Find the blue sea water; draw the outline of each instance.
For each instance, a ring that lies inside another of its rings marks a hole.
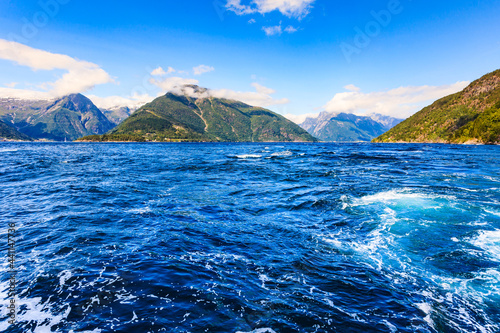
[[[0,143],[0,265],[0,332],[356,332],[500,332],[500,147],[409,144],[102,144],[75,143]],[[7,240],[8,223],[16,224],[16,324],[9,324]]]

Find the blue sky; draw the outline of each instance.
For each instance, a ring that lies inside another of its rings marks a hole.
[[[460,90],[469,82],[500,67],[500,2],[496,0],[417,1],[405,0],[365,1],[297,0],[115,1],[44,0],[38,1],[7,0],[0,2],[0,97],[52,98],[65,93],[81,92],[90,97],[98,106],[139,105],[167,91],[177,91],[183,83],[196,83],[211,90],[213,96],[240,99],[251,104],[263,106],[290,117],[322,111],[364,113],[377,112],[405,118],[436,99]]]

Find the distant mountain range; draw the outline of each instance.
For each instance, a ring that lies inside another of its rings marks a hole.
[[[195,86],[189,86],[190,96],[186,93],[180,94],[168,93],[141,107],[114,129],[105,135],[97,135],[85,137],[80,140],[87,141],[155,141],[159,142],[182,141],[221,142],[313,142],[318,140],[297,125],[282,116],[264,108],[254,107],[238,101],[211,97],[206,89]]]
[[[105,109],[100,109],[101,111],[113,124],[118,125],[126,119],[134,112],[138,109],[136,108],[132,109],[126,106],[122,107],[118,107]]]
[[[196,93],[167,94],[158,98],[135,111],[125,107],[100,111],[86,96],[75,94],[51,101],[33,101],[5,98],[0,98],[0,139],[15,140],[38,140],[71,141],[81,138],[88,141],[192,141],[215,142],[311,142],[318,141],[347,142],[358,141],[393,142],[476,143],[500,143],[500,69],[473,82],[461,92],[442,98],[406,120],[376,114],[357,116],[352,114],[323,112],[317,117],[309,117],[299,126],[278,114],[263,108],[250,106],[242,102],[212,97],[206,89],[189,85],[189,91]]]
[[[74,94],[52,101],[32,101],[13,99],[0,99],[0,120],[14,128],[19,132],[34,139],[41,139],[59,141],[73,141],[83,136],[95,134],[104,134],[115,126],[88,98],[80,94]]]
[[[496,70],[473,82],[461,92],[445,97],[426,107],[388,132],[372,141],[376,142],[415,142],[438,143],[465,143],[496,144],[500,143],[500,70]]]
[[[353,114],[343,113],[338,113],[322,112],[316,117],[308,117],[300,126],[322,141],[331,142],[368,142],[387,131],[399,123],[404,119],[399,119],[379,114],[373,114],[366,116],[358,116]]]

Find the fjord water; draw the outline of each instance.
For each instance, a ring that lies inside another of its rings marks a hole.
[[[1,239],[0,332],[395,332],[500,332],[500,146],[481,146],[370,144],[100,144],[0,143]],[[7,223],[16,223],[17,324],[8,325]]]

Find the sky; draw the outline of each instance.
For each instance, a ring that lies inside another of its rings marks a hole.
[[[167,92],[178,92],[185,84],[195,84],[209,89],[206,95],[240,100],[249,104],[268,108],[297,122],[322,111],[362,114],[379,113],[404,119],[437,99],[461,90],[474,80],[500,67],[500,0],[465,0],[443,1],[413,0],[365,0],[347,1],[325,0],[241,0],[165,1],[27,0],[1,0],[0,8],[0,97],[36,99],[51,99],[74,93],[84,93],[99,107],[139,106]]]

